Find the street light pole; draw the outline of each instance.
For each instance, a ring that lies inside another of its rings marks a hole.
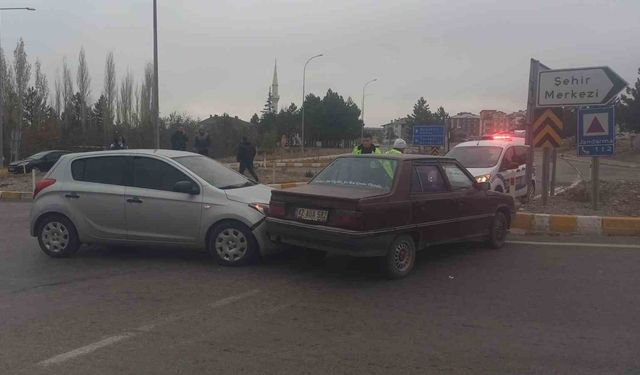
[[[153,98],[153,107],[154,115],[153,113],[154,131],[154,139],[155,149],[160,149],[159,122],[159,107],[158,66],[158,54],[157,31],[157,0],[153,0],[153,24],[154,32],[153,30],[154,44],[154,75]]]
[[[364,134],[364,129],[365,125],[364,120],[365,98],[365,90],[368,85],[378,80],[375,78],[365,83],[363,87],[362,100],[361,118],[362,124],[361,134],[361,138],[363,138]]]
[[[304,131],[304,119],[305,115],[304,106],[306,92],[305,90],[306,72],[306,68],[309,62],[315,58],[323,56],[323,54],[319,54],[309,58],[306,62],[303,69],[303,83],[302,102],[301,115],[302,119],[301,124],[301,150],[303,155],[304,153],[304,142],[305,138]]]
[[[4,86],[3,77],[0,76],[0,168],[4,168],[4,106]],[[35,11],[35,8],[27,7],[4,7],[0,9],[0,11],[16,10],[20,10]],[[0,50],[1,48],[1,36],[0,38]]]

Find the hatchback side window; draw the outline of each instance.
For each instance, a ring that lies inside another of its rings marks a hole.
[[[474,187],[473,186],[473,182],[462,169],[458,166],[454,164],[443,164],[443,168],[451,186],[452,190],[460,190]]]
[[[177,169],[163,161],[151,158],[143,157],[135,157],[133,165],[133,186],[135,187],[158,190],[173,191],[174,185],[180,181],[193,181],[188,177]]]
[[[526,146],[516,146],[515,148],[516,156],[516,160],[519,165],[523,165],[526,164],[528,155],[528,147]]]
[[[435,193],[442,192],[446,192],[447,188],[443,177],[437,165],[418,165],[414,167],[411,190],[413,192]]]
[[[501,163],[500,170],[501,171],[512,169],[514,167],[516,160],[515,148],[513,147],[509,147],[505,152]]]
[[[71,169],[73,179],[79,181],[116,185],[124,185],[126,169],[126,157],[120,156],[112,156],[108,157],[96,157],[79,159],[72,162]]]

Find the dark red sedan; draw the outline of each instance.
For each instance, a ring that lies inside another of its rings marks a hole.
[[[478,183],[455,159],[417,155],[365,155],[338,157],[306,185],[286,190],[273,190],[270,204],[267,229],[271,240],[308,249],[322,258],[327,252],[360,257],[381,257],[381,263],[389,278],[405,277],[413,268],[417,251],[431,245],[450,242],[483,239],[492,247],[498,248],[502,246],[515,213],[513,197],[505,194],[489,191],[488,183]]]

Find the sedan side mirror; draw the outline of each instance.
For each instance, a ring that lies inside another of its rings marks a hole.
[[[475,182],[474,185],[475,188],[482,191],[489,191],[490,189],[490,183],[488,182]]]
[[[200,189],[199,188],[194,182],[185,180],[184,181],[180,181],[176,182],[173,188],[174,193],[175,192],[184,193],[192,195],[196,195],[200,193]]]

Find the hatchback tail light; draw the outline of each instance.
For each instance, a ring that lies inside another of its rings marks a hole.
[[[33,198],[35,198],[39,192],[40,192],[44,189],[54,184],[57,181],[54,179],[47,178],[40,180],[36,185],[33,194]]]
[[[272,217],[280,218],[284,218],[286,216],[286,212],[285,205],[283,202],[276,202],[272,201],[269,206],[268,215]]]
[[[362,213],[357,211],[341,210],[336,210],[333,217],[333,225],[344,229],[355,230],[362,230],[364,226],[363,220]]]

